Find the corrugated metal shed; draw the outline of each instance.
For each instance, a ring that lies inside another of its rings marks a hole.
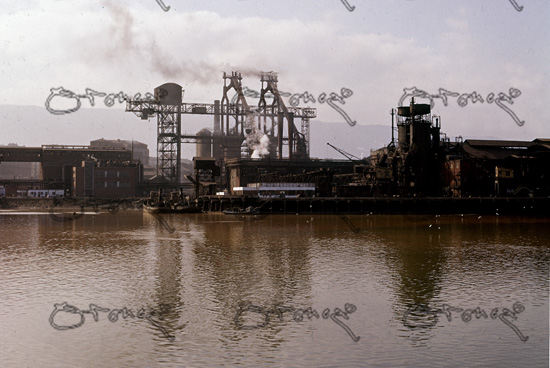
[[[466,140],[463,146],[464,152],[468,154],[471,158],[494,160],[503,160],[513,156],[521,156],[527,153],[527,149],[534,145],[534,142],[522,141],[489,140],[488,140]]]

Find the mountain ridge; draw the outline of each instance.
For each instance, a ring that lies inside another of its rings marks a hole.
[[[90,141],[102,138],[113,139],[135,140],[147,144],[152,156],[156,153],[156,122],[153,118],[145,122],[133,114],[127,112],[116,106],[112,108],[82,108],[70,114],[56,115],[50,113],[42,106],[8,105],[0,105],[0,128],[2,132],[0,139],[0,145],[15,143],[30,147],[51,144],[74,145],[88,145]],[[360,158],[370,156],[370,151],[386,146],[391,140],[391,124],[355,125],[351,126],[345,122],[325,122],[313,119],[310,123],[310,157],[315,158],[346,159],[343,155],[328,146],[329,143]],[[213,117],[204,115],[187,115],[183,118],[182,134],[193,135],[205,127],[211,130],[213,125]],[[191,144],[182,144],[182,158],[192,159],[195,154],[195,146]],[[479,139],[499,139],[494,137],[475,137]]]

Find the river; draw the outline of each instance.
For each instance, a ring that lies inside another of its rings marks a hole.
[[[439,216],[363,215],[272,215],[258,218],[213,214],[155,216],[138,210],[63,215],[18,211],[0,211],[0,323],[0,367],[159,367],[265,366],[284,367],[400,367],[549,366],[549,306],[550,218],[464,215]]]

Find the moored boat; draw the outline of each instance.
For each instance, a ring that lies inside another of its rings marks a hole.
[[[255,207],[250,206],[246,208],[235,208],[223,211],[224,214],[237,215],[257,215],[261,214],[261,212],[259,208],[255,208]]]

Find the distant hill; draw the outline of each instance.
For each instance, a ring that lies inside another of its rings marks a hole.
[[[93,140],[102,138],[109,139],[133,139],[148,144],[154,151],[156,139],[156,124],[152,121],[143,121],[131,113],[127,113],[119,107],[110,109],[102,108],[82,108],[74,113],[62,115],[54,115],[48,112],[45,107],[27,106],[0,105],[0,144],[10,143],[12,142],[27,146],[39,146],[43,144],[88,145]]]
[[[345,122],[339,123],[328,123],[313,121],[310,124],[310,133],[311,137],[310,152],[310,157],[346,159],[343,155],[327,145],[329,143],[339,148],[360,158],[370,156],[370,149],[378,149],[390,143],[391,139],[391,126],[377,125],[359,125],[351,126]]]
[[[121,104],[111,108],[82,108],[74,113],[62,115],[52,115],[44,107],[30,106],[0,105],[0,144],[16,143],[30,147],[46,144],[89,145],[90,141],[99,138],[133,140],[148,144],[151,156],[156,156],[156,119],[142,120],[133,114],[124,111]],[[311,137],[310,150],[311,157],[345,159],[345,157],[328,146],[327,142],[358,157],[367,157],[371,150],[381,148],[391,141],[391,125],[359,125],[351,126],[345,122],[329,123],[312,120],[310,124],[310,133]],[[182,133],[193,135],[204,127],[212,129],[212,116],[183,115]],[[183,144],[182,158],[192,159],[195,154],[195,146],[191,144]],[[498,139],[493,137],[477,137],[487,139]]]

